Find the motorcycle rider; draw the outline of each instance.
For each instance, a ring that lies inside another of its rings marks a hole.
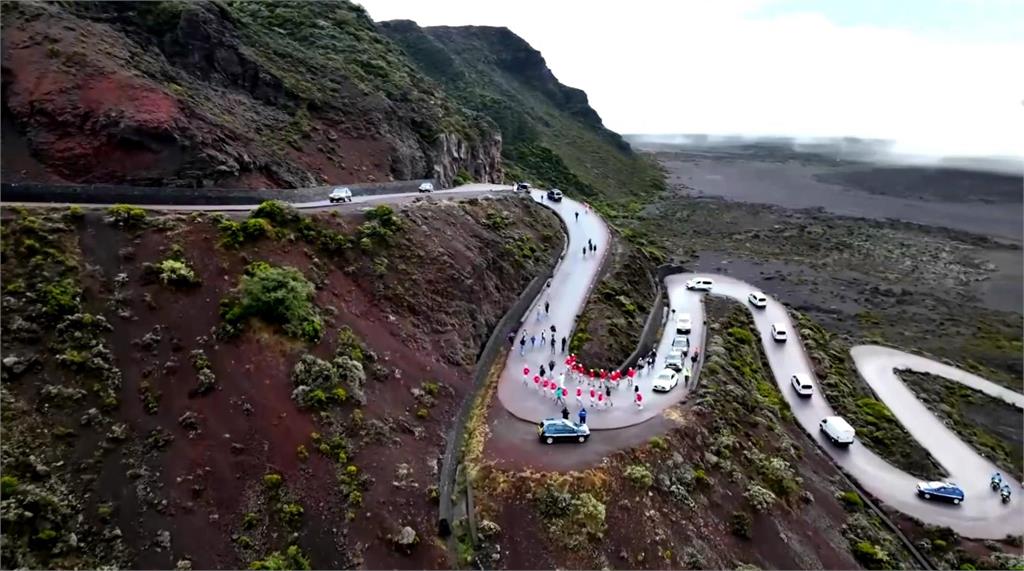
[[[993,490],[999,489],[1001,484],[1003,484],[1001,473],[997,472],[991,476],[990,484]]]
[[[1000,489],[1000,493],[1003,500],[1005,502],[1009,501],[1011,496],[1011,488],[1008,482],[1003,482],[1003,483]]]

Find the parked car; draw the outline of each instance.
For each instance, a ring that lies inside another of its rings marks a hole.
[[[804,373],[799,373],[791,376],[791,384],[799,396],[805,397],[809,397],[813,395],[813,387],[809,378]]]
[[[690,290],[711,291],[714,282],[709,278],[703,278],[699,277],[688,280],[685,285],[686,289]]]
[[[665,366],[677,372],[682,372],[684,365],[684,355],[681,349],[673,348],[669,352],[665,359]]]
[[[418,191],[421,193],[429,193],[434,191],[434,185],[430,182],[425,182],[418,186]]]
[[[561,190],[556,189],[552,189],[547,192],[547,199],[556,202],[561,202],[564,196]]]
[[[581,443],[585,442],[590,436],[590,430],[587,425],[560,418],[550,418],[544,420],[540,423],[538,431],[540,440],[549,445],[559,441],[575,441]]]
[[[749,303],[755,307],[760,308],[765,308],[767,304],[767,299],[766,295],[758,291],[754,291],[756,292],[751,292],[748,296]]]
[[[820,430],[835,444],[841,446],[849,446],[854,442],[855,430],[841,417],[833,416],[824,418],[819,425]]]
[[[338,187],[333,189],[328,198],[329,198],[330,203],[347,202],[351,202],[352,198],[352,194],[350,189],[346,187]]]
[[[656,392],[668,392],[678,384],[678,373],[670,368],[666,368],[656,377],[652,384],[652,390]]]
[[[692,319],[689,313],[685,313],[679,315],[676,321],[676,334],[687,334],[691,332],[692,326]]]
[[[671,346],[673,350],[677,349],[681,351],[683,355],[688,354],[689,350],[689,340],[687,336],[683,335],[678,335],[673,338]]]
[[[780,323],[773,323],[771,327],[771,336],[776,342],[785,343],[788,337],[786,329],[784,324]]]
[[[929,482],[921,481],[916,486],[916,491],[919,496],[926,500],[931,499],[949,501],[956,505],[964,501],[965,497],[964,491],[957,485],[951,482],[943,481],[933,481]]]

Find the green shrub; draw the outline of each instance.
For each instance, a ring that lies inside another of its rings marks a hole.
[[[742,538],[750,539],[752,535],[752,518],[747,512],[737,511],[730,515],[729,521],[731,532],[735,535]]]
[[[7,497],[9,497],[17,491],[19,483],[16,477],[7,475],[0,477],[0,495]]]
[[[343,326],[338,330],[337,339],[337,346],[335,356],[346,356],[355,361],[363,363],[366,351],[365,347],[359,338],[349,326]]]
[[[644,489],[649,488],[653,483],[653,476],[648,467],[642,464],[635,464],[627,467],[625,471],[625,475],[636,487]]]
[[[453,180],[453,185],[459,186],[472,183],[473,179],[469,172],[463,168],[460,168],[455,176]]]
[[[82,220],[85,216],[84,211],[82,208],[76,205],[71,205],[68,209],[63,216],[64,219],[71,222]]]
[[[301,520],[304,513],[304,509],[300,504],[294,503],[283,503],[279,505],[279,514],[282,520],[287,526],[292,527],[296,526]]]
[[[251,512],[244,513],[242,524],[242,528],[246,530],[250,530],[255,528],[259,522],[258,517],[255,513]]]
[[[773,506],[777,499],[774,493],[766,488],[756,484],[751,484],[747,489],[744,496],[753,508],[758,512],[765,512]]]
[[[853,549],[853,554],[855,558],[867,568],[875,570],[882,569],[892,569],[892,562],[890,556],[878,546],[866,541],[856,543]]]
[[[321,338],[324,327],[322,319],[314,303],[315,289],[299,270],[291,267],[277,267],[258,262],[249,266],[238,287],[227,297],[221,301],[221,316],[230,327],[232,332],[240,328],[244,320],[254,317],[259,318],[271,324],[281,326],[287,335],[314,342]]]
[[[305,445],[301,444],[297,446],[296,452],[298,457],[302,461],[306,461],[309,457],[309,453]]]
[[[649,445],[653,450],[667,451],[669,448],[669,443],[666,437],[660,436],[654,436],[649,441]]]
[[[854,491],[846,491],[836,495],[842,504],[849,509],[855,510],[859,510],[864,507],[864,503],[858,493]]]
[[[274,473],[267,473],[263,478],[263,482],[265,487],[270,490],[277,490],[282,486],[283,482],[283,478],[280,474]]]
[[[43,289],[43,308],[47,316],[51,318],[59,318],[79,312],[81,307],[81,289],[72,278],[65,278],[47,285]]]
[[[157,264],[158,276],[161,282],[165,285],[176,287],[189,287],[199,285],[201,281],[186,261],[175,259],[166,259]]]
[[[417,418],[422,419],[426,419],[429,415],[429,410],[426,408],[419,408],[416,413]]]
[[[261,203],[250,215],[250,219],[264,219],[269,221],[279,227],[285,227],[299,222],[301,217],[295,207],[282,201],[276,200],[269,200]]]
[[[311,569],[309,559],[299,550],[298,546],[292,545],[287,548],[284,553],[276,551],[268,555],[262,560],[258,560],[254,561],[250,564],[249,569],[256,570],[275,571],[296,570],[307,570]]]
[[[439,384],[435,382],[428,382],[423,382],[422,387],[424,392],[432,397],[436,397],[439,392]]]
[[[108,214],[107,221],[122,228],[133,228],[142,226],[145,222],[147,217],[146,211],[141,208],[125,204],[116,204],[108,209],[107,214]]]
[[[260,218],[251,218],[242,223],[240,227],[241,234],[245,242],[260,240],[258,239],[274,236],[274,226],[267,220]]]
[[[358,490],[353,490],[347,495],[348,504],[352,506],[358,506],[362,505],[363,500],[362,493]]]

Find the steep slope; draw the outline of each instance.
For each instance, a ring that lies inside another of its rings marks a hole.
[[[363,9],[345,0],[318,2],[260,2],[227,0],[210,2],[20,2],[5,6],[3,13],[3,177],[7,182],[25,179],[180,186],[307,186],[338,182],[435,177],[446,185],[462,170],[477,180],[500,181],[501,137],[491,121],[459,107],[409,63],[399,49],[379,33]]]
[[[532,201],[508,197],[418,203],[393,211],[385,205],[361,213],[340,211],[300,216],[271,202],[244,219],[202,213],[158,215],[123,206],[100,212],[5,209],[3,223],[2,400],[2,557],[5,568],[278,568],[431,568],[444,564],[444,550],[431,540],[436,523],[437,463],[457,409],[471,387],[471,366],[493,327],[530,280],[562,249],[554,215]],[[417,532],[420,544],[394,545],[404,526]]]
[[[663,187],[658,169],[635,154],[619,135],[605,128],[598,114],[591,108],[583,91],[562,85],[548,68],[542,55],[509,29],[492,27],[419,27],[415,22],[399,20],[378,23],[380,30],[401,46],[421,71],[442,84],[448,93],[466,107],[486,115],[499,125],[504,143],[502,151],[509,177],[569,190],[589,199],[617,199],[646,197]]]

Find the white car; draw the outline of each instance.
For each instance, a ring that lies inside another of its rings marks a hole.
[[[688,280],[685,285],[686,289],[690,290],[711,291],[714,282],[709,278],[701,278],[699,277]]]
[[[666,368],[658,375],[652,384],[652,390],[658,392],[668,392],[678,384],[678,373],[672,369]]]
[[[665,366],[670,369],[680,372],[684,369],[684,354],[682,350],[677,348],[672,348],[665,359]]]
[[[748,296],[749,303],[755,307],[760,308],[765,308],[767,304],[767,297],[762,292],[757,291],[751,292]]]
[[[434,191],[434,185],[430,182],[424,182],[418,187],[418,191],[422,193],[428,193]]]
[[[813,395],[813,387],[809,378],[804,374],[801,373],[791,376],[791,384],[798,395],[802,397],[809,397]]]
[[[834,444],[842,446],[850,446],[854,441],[855,431],[842,417],[835,416],[831,417],[827,417],[820,421],[819,428]]]
[[[351,202],[352,198],[352,194],[350,189],[346,187],[338,187],[333,189],[328,198],[330,203],[345,202]]]
[[[676,321],[676,334],[687,334],[691,332],[692,326],[692,319],[690,314],[686,313],[679,315]]]
[[[678,335],[673,338],[671,346],[672,350],[680,350],[684,355],[688,354],[689,350],[689,340],[687,336],[683,335]]]
[[[776,342],[785,343],[788,337],[786,329],[784,324],[780,323],[773,323],[771,327],[771,336]]]

